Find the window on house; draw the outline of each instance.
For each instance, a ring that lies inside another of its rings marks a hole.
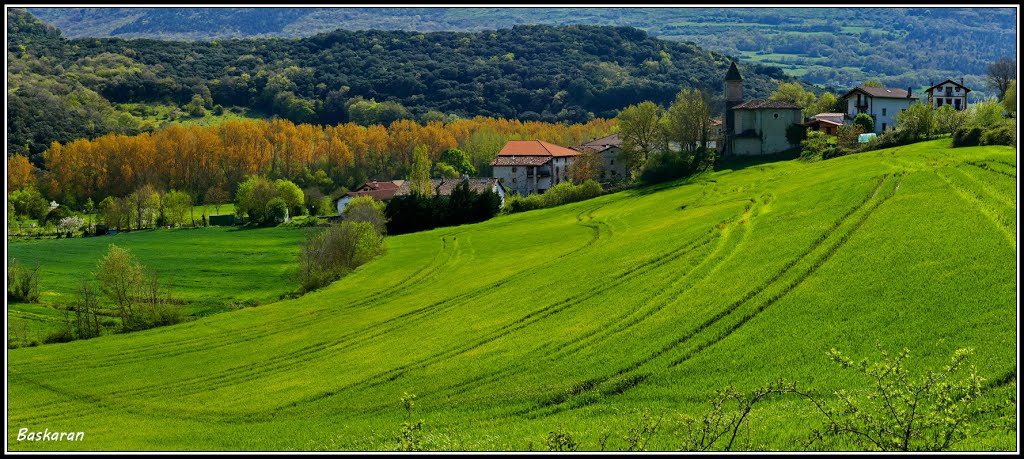
[[[887,123],[886,125],[886,123],[882,123],[881,128],[883,132],[886,130]]]
[[[951,98],[947,98],[946,101],[947,104],[951,104],[952,103],[952,99]]]
[[[882,114],[883,116],[887,116],[887,110],[886,108],[882,108]]]
[[[943,104],[943,100],[942,98],[938,98],[937,100],[936,98],[936,105],[937,107],[941,107]]]
[[[516,183],[516,179],[514,176],[512,179],[512,183]]]
[[[614,159],[611,159],[610,161],[610,165],[614,165]]]
[[[779,118],[779,114],[777,113],[773,113],[773,117],[774,119],[778,119]]]

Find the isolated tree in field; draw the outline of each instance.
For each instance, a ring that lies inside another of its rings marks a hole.
[[[97,312],[99,308],[99,293],[96,289],[84,276],[76,293],[75,302],[71,305],[75,315],[73,325],[73,329],[76,339],[86,339],[99,336],[102,329]]]
[[[192,209],[192,197],[183,191],[172,190],[164,196],[164,208],[170,225],[183,225],[185,217]]]
[[[278,191],[273,182],[261,176],[251,176],[240,184],[236,193],[235,204],[235,212],[239,217],[247,215],[254,224],[269,224],[272,220],[270,213],[269,204],[271,200],[278,197]]]
[[[136,292],[143,280],[143,270],[142,266],[127,249],[111,244],[106,255],[98,263],[96,277],[103,292],[117,308],[124,324],[130,323],[135,314]]]
[[[595,180],[601,177],[601,173],[603,169],[603,162],[600,154],[590,149],[587,149],[574,158],[567,168],[567,176],[572,183],[582,183],[588,180]]]
[[[1016,61],[1009,57],[1005,57],[988,65],[988,72],[986,76],[986,82],[989,87],[997,91],[999,100],[1003,100],[1006,92],[1010,85],[1010,81],[1015,79],[1016,75]]]
[[[152,214],[159,208],[160,202],[160,196],[152,185],[147,184],[133,191],[127,198],[132,208],[136,229],[141,229],[143,225],[152,223]]]
[[[89,227],[93,226],[92,225],[92,218],[95,211],[95,206],[94,202],[90,196],[82,208],[82,212],[88,215],[89,223]]]
[[[378,234],[385,234],[387,221],[384,212],[386,205],[385,203],[369,196],[360,196],[352,199],[343,211],[343,218],[345,221],[362,222],[366,222],[371,224]]]
[[[287,206],[289,213],[292,217],[304,214],[305,202],[305,197],[302,190],[294,183],[288,180],[283,179],[279,179],[274,182],[277,189],[277,196],[284,200]]]
[[[215,211],[219,214],[219,210],[220,206],[227,202],[229,198],[228,194],[221,186],[216,186],[208,189],[204,197],[204,204],[213,206]]]
[[[414,160],[409,178],[410,182],[411,192],[425,196],[430,196],[432,194],[430,176],[431,162],[427,153],[426,145],[419,145],[415,147],[413,156]]]
[[[772,93],[769,98],[773,100],[784,101],[793,103],[803,108],[803,116],[807,118],[821,112],[809,113],[816,110],[812,107],[816,100],[816,96],[812,93],[804,89],[802,84],[795,82],[792,83],[784,82],[779,84],[777,90]]]
[[[643,169],[652,153],[660,142],[662,133],[659,123],[662,113],[662,108],[650,101],[646,101],[640,104],[629,106],[618,115],[623,158],[633,172],[637,173]]]

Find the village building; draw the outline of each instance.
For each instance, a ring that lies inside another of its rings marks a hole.
[[[888,128],[895,128],[897,114],[904,111],[920,99],[912,94],[912,87],[905,90],[894,88],[885,88],[858,86],[840,97],[847,105],[846,116],[852,119],[862,112],[871,116],[875,123],[875,134],[881,134]]]
[[[582,153],[575,150],[538,140],[509,140],[492,163],[493,175],[508,192],[522,195],[541,194],[551,187],[567,180],[567,169],[571,164],[573,159]]]
[[[808,121],[803,123],[809,130],[816,131],[820,131],[828,135],[837,135],[839,126],[843,125],[845,121],[845,113],[821,113],[816,115],[815,115]]]
[[[623,179],[629,177],[629,172],[620,156],[622,149],[622,142],[618,133],[592,140],[579,146],[573,147],[573,149],[581,152],[592,151],[599,155],[602,161],[602,170],[599,176],[600,181],[610,181]]]
[[[968,93],[972,90],[963,85],[963,78],[961,78],[959,83],[949,80],[944,81],[925,90],[929,104],[934,110],[944,105],[952,106],[956,110],[966,110],[968,103]]]
[[[737,155],[762,155],[779,153],[793,147],[787,139],[786,132],[793,125],[802,123],[802,107],[792,102],[762,99],[743,100],[742,78],[734,61],[725,76],[726,104],[724,137],[722,153]]]
[[[381,201],[388,201],[397,196],[411,195],[411,182],[407,180],[393,180],[391,181],[378,181],[366,182],[355,191],[347,193],[336,201],[337,215],[341,216],[346,206],[355,198],[361,196],[369,196]],[[450,196],[455,187],[464,181],[469,181],[469,190],[478,193],[490,190],[498,194],[502,207],[505,201],[506,190],[497,179],[482,177],[465,177],[450,179],[431,179],[431,185],[432,195]]]

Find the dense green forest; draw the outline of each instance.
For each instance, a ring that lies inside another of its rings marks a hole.
[[[155,128],[139,118],[147,108],[136,104],[175,104],[186,110],[201,112],[241,106],[302,123],[333,124],[350,121],[368,125],[409,118],[425,121],[482,116],[536,121],[577,123],[616,116],[621,108],[647,100],[666,106],[682,88],[698,88],[718,99],[712,105],[721,108],[722,78],[730,62],[726,56],[701,49],[694,44],[660,40],[632,27],[590,26],[522,26],[483,32],[336,31],[298,39],[264,38],[203,41],[103,38],[68,39],[22,10],[8,10],[9,152],[29,153],[34,163],[53,140],[62,142],[111,132],[128,134]],[[793,80],[776,67],[748,64],[743,67],[746,96],[767,97],[780,80]]]
[[[964,77],[973,89],[985,92],[981,78],[988,63],[1016,53],[1016,14],[1013,8],[880,7],[864,8],[231,8],[226,10],[197,8],[29,8],[32,13],[64,30],[70,37],[139,37],[173,39],[200,39],[260,36],[297,37],[334,30],[391,29],[420,31],[479,31],[524,24],[633,26],[662,39],[693,42],[703,48],[740,57],[747,61],[781,64],[789,74],[839,89],[870,78],[895,87],[920,86],[932,80]]]

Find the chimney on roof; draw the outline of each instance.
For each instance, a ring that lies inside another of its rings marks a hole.
[[[911,98],[912,94],[912,87],[908,87],[907,93],[907,97],[908,99]]]
[[[964,79],[962,76],[960,79],[960,85],[963,86],[964,86]]]

